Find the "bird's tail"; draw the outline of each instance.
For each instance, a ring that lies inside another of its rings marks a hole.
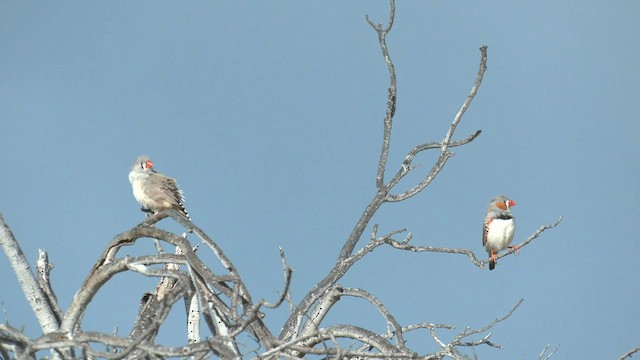
[[[186,210],[185,206],[181,203],[180,202],[178,206],[174,206],[174,209],[180,212],[190,221],[192,221],[192,219],[190,217],[190,216]]]

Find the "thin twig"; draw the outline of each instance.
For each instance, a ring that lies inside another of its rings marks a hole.
[[[555,222],[549,225],[544,225],[539,228],[530,236],[524,241],[510,249],[505,252],[505,253],[496,255],[498,259],[512,254],[519,250],[515,250],[522,248],[527,245],[532,241],[540,236],[544,231],[555,227],[559,225],[563,219],[563,216],[560,216]],[[484,263],[488,263],[490,261],[485,259]]]

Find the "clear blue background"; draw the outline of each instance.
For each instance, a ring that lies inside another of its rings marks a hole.
[[[126,178],[132,162],[141,153],[151,156],[158,170],[177,178],[187,197],[187,207],[195,222],[219,243],[238,268],[254,297],[274,300],[283,286],[278,246],[282,246],[294,271],[292,294],[296,302],[332,267],[341,247],[375,190],[375,179],[389,79],[375,33],[365,21],[365,13],[378,22],[388,21],[387,1],[317,2],[78,2],[0,2],[0,157],[1,163],[0,210],[33,263],[39,248],[47,250],[55,266],[52,283],[65,309],[106,244],[118,233],[134,226],[143,218]],[[399,2],[394,27],[387,41],[398,73],[398,100],[387,176],[394,174],[408,150],[419,143],[441,140],[468,92],[477,72],[480,45],[489,45],[488,69],[479,93],[456,132],[459,139],[481,128],[482,136],[456,153],[430,187],[407,202],[384,205],[374,219],[382,233],[405,227],[414,234],[413,244],[469,248],[485,259],[479,232],[487,201],[501,193],[516,199],[517,243],[563,214],[564,222],[512,256],[500,260],[496,271],[480,270],[461,255],[399,252],[382,246],[356,265],[340,284],[366,289],[380,298],[404,325],[420,322],[453,324],[458,330],[438,332],[446,342],[466,326],[477,328],[504,314],[522,297],[526,301],[511,318],[492,329],[492,340],[505,349],[477,348],[479,358],[535,359],[547,344],[560,345],[556,358],[615,359],[640,343],[637,332],[640,313],[638,209],[640,90],[639,3],[635,1],[544,1],[532,2],[494,1],[472,2]],[[154,289],[154,280],[129,275],[117,277],[94,301],[82,327],[86,330],[129,332],[142,292]],[[0,298],[9,323],[36,337],[41,331],[4,256],[0,258]],[[384,333],[385,324],[370,305],[345,299],[323,325],[354,322]],[[403,191],[421,179],[436,158],[436,151],[418,156],[419,167],[395,192]],[[175,333],[165,329],[159,338],[176,345],[184,342],[182,306],[171,317]],[[409,345],[421,351],[438,350],[428,332],[409,335]],[[278,334],[289,310],[267,311],[266,323]],[[154,251],[148,240],[122,253],[138,254]]]

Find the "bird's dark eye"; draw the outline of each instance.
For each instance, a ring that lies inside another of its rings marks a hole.
[[[143,162],[140,163],[141,169],[144,169],[145,167],[145,163]]]

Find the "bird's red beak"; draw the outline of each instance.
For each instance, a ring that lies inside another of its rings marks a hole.
[[[145,165],[145,167],[151,169],[149,168],[153,168],[153,162],[152,164],[151,160],[148,160]]]
[[[508,206],[511,207],[515,205],[516,203],[515,201],[511,200],[508,201]]]

